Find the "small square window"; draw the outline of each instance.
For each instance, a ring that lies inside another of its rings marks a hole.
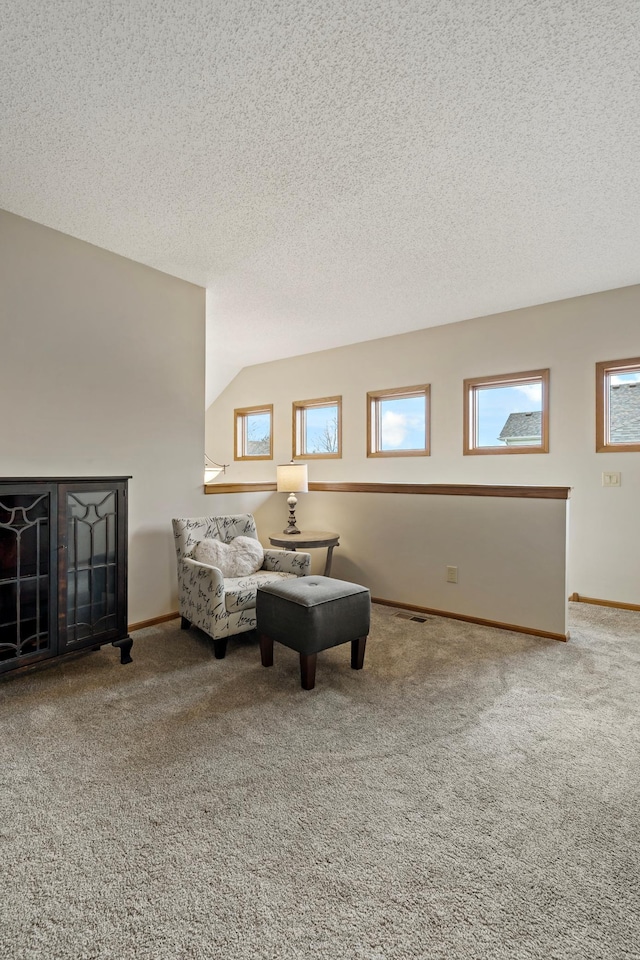
[[[298,457],[323,459],[332,458],[341,458],[341,415],[342,397],[330,397],[315,400],[297,401],[293,403],[293,456]]]
[[[425,456],[429,455],[429,401],[430,385],[424,384],[416,386],[369,392],[367,396],[367,457]]]
[[[602,362],[596,364],[596,452],[640,452],[640,357],[625,360]]]
[[[465,455],[480,454],[549,453],[549,369],[469,379],[464,381],[464,442],[463,451]]]
[[[234,409],[235,429],[234,460],[261,460],[272,459],[272,435],[273,405]]]

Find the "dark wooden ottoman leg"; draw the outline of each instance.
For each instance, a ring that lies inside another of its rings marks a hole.
[[[310,690],[314,688],[315,684],[315,678],[317,658],[317,654],[306,654],[300,653],[301,683],[302,688],[306,690]]]
[[[273,639],[263,634],[259,634],[259,641],[262,667],[268,667],[273,666]]]
[[[367,636],[355,639],[351,641],[351,665],[352,669],[362,669],[363,667]]]
[[[181,618],[181,628],[182,630],[186,630],[190,628],[191,624],[191,623],[188,619],[183,616]]]

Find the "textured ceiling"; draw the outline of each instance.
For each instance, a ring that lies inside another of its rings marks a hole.
[[[211,338],[211,395],[242,365],[640,281],[640,3],[632,0],[198,0],[0,0],[0,207],[208,287]]]

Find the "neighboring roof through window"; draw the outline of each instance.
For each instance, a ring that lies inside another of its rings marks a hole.
[[[609,429],[610,443],[637,443],[640,436],[640,382],[623,382],[621,383],[612,383],[610,390],[609,407],[610,425]]]
[[[498,439],[508,444],[515,443],[540,442],[542,433],[542,411],[532,411],[528,412],[516,412],[509,415],[499,435]]]

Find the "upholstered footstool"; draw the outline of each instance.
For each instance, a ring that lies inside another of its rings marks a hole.
[[[322,576],[308,576],[266,584],[258,588],[256,598],[256,613],[262,665],[268,667],[273,665],[273,642],[277,641],[300,653],[301,685],[306,690],[314,689],[317,652],[351,641],[351,667],[358,670],[363,667],[365,649],[370,623],[370,591],[363,586]]]

